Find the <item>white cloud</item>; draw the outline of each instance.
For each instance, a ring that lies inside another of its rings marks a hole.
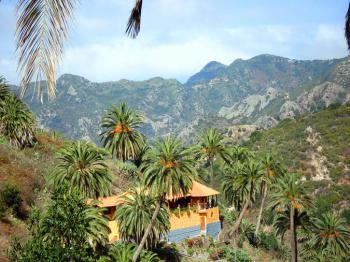
[[[239,51],[226,46],[222,43],[209,36],[201,35],[190,39],[179,42],[161,43],[154,43],[152,39],[132,40],[124,38],[118,38],[106,43],[91,44],[81,47],[75,47],[69,48],[66,52],[61,72],[68,72],[82,75],[94,81],[113,80],[117,80],[121,78],[135,79],[139,80],[156,76],[160,76],[170,78],[179,78],[184,81],[191,73],[196,72],[211,60],[217,60],[228,63],[232,62],[232,58],[247,57],[248,55]]]
[[[238,58],[246,59],[262,53],[268,53],[300,59],[332,58],[335,54],[339,57],[346,55],[346,49],[339,33],[332,27],[326,25],[314,28],[315,33],[311,35],[302,34],[298,28],[281,25],[261,25],[248,27],[235,27],[214,32],[202,32],[194,33],[181,30],[174,30],[160,36],[154,32],[150,38],[145,34],[135,40],[131,40],[124,37],[115,38],[108,41],[97,41],[90,44],[73,46],[66,51],[61,72],[78,74],[95,81],[117,80],[123,78],[141,80],[157,76],[169,78],[176,78],[184,82],[192,74],[197,73],[208,61],[215,60],[228,64]],[[303,44],[304,49],[297,49]]]

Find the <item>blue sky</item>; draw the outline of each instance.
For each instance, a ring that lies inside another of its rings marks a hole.
[[[176,78],[183,81],[198,71],[208,62],[214,60],[227,64],[238,58],[246,59],[264,53],[268,53],[298,59],[326,59],[343,57],[348,54],[343,32],[345,15],[349,0],[148,0],[144,0],[141,31],[140,36],[135,40],[128,39],[124,34],[126,22],[134,0],[81,0],[76,12],[69,38],[65,46],[65,53],[59,68],[59,74],[70,73],[81,75],[93,81],[106,81],[123,79],[142,80],[157,76],[168,78]],[[14,45],[15,15],[15,0],[3,0],[0,4],[0,75],[4,75],[12,84],[18,81],[16,70],[16,57]]]

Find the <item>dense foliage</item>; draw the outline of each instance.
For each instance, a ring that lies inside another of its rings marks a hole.
[[[147,226],[150,224],[152,216],[155,210],[156,199],[147,193],[147,189],[146,189],[141,186],[130,190],[127,194],[123,196],[123,202],[117,210],[116,213],[116,220],[118,221],[119,231],[121,238],[127,241],[134,241],[139,244],[145,232]],[[160,241],[161,237],[167,234],[170,228],[169,219],[169,212],[166,207],[162,206],[160,209],[151,231],[148,236],[145,246],[147,248],[153,247]]]
[[[103,131],[101,134],[101,140],[104,146],[111,151],[112,156],[113,156],[124,161],[135,158],[143,147],[144,145],[144,136],[137,130],[143,122],[142,117],[138,112],[131,108],[127,107],[125,103],[121,103],[119,107],[112,106],[107,113],[103,116],[101,126]]]
[[[66,183],[70,184],[70,189],[74,190],[78,188],[82,195],[87,198],[97,198],[101,196],[110,196],[112,179],[110,172],[104,159],[106,153],[92,145],[86,142],[75,142],[59,151],[59,163],[53,172],[52,177],[53,185],[56,187]]]

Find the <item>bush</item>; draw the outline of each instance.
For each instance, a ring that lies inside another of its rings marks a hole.
[[[20,193],[20,191],[16,185],[8,183],[5,183],[0,189],[0,213],[1,215],[1,210],[3,210],[3,212],[7,209],[11,208],[17,217],[21,216],[20,207],[21,207],[22,199]]]
[[[345,219],[348,225],[349,223],[350,225],[350,209],[344,209],[341,213],[341,217]]]
[[[211,260],[215,261],[218,260],[223,259],[225,256],[225,251],[223,249],[219,248],[220,249],[213,250],[209,250],[209,254],[208,259]]]
[[[233,225],[237,217],[237,215],[235,211],[231,210],[231,211],[228,209],[223,209],[221,214],[223,218],[224,222],[226,222],[231,225]]]
[[[246,252],[240,249],[236,249],[230,248],[225,251],[225,257],[227,261],[228,262],[252,262],[252,260]]]
[[[6,209],[7,209],[3,202],[1,200],[0,202],[0,219],[2,219],[5,215]]]
[[[231,247],[225,246],[211,251],[210,250],[208,258],[215,261],[216,260],[225,259],[229,262],[252,262],[252,260],[246,252],[242,250],[233,248]]]
[[[276,237],[273,233],[268,233],[260,232],[258,236],[258,246],[268,250],[278,251],[279,249],[279,245],[278,241]]]
[[[194,252],[193,248],[188,248],[187,251],[188,255],[191,256],[195,253]]]
[[[200,237],[197,237],[189,239],[186,240],[187,244],[187,247],[190,248],[202,248],[204,244],[204,242],[202,238],[202,237],[198,236]]]

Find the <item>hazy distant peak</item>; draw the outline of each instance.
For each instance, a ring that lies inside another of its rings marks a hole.
[[[205,65],[200,72],[208,72],[216,70],[219,68],[223,68],[227,67],[227,66],[219,62],[215,61],[211,61]]]
[[[200,83],[204,81],[206,81],[219,75],[227,68],[227,66],[219,62],[215,61],[211,61],[202,68],[201,71],[194,75],[189,78],[186,84],[187,85],[192,85]]]

